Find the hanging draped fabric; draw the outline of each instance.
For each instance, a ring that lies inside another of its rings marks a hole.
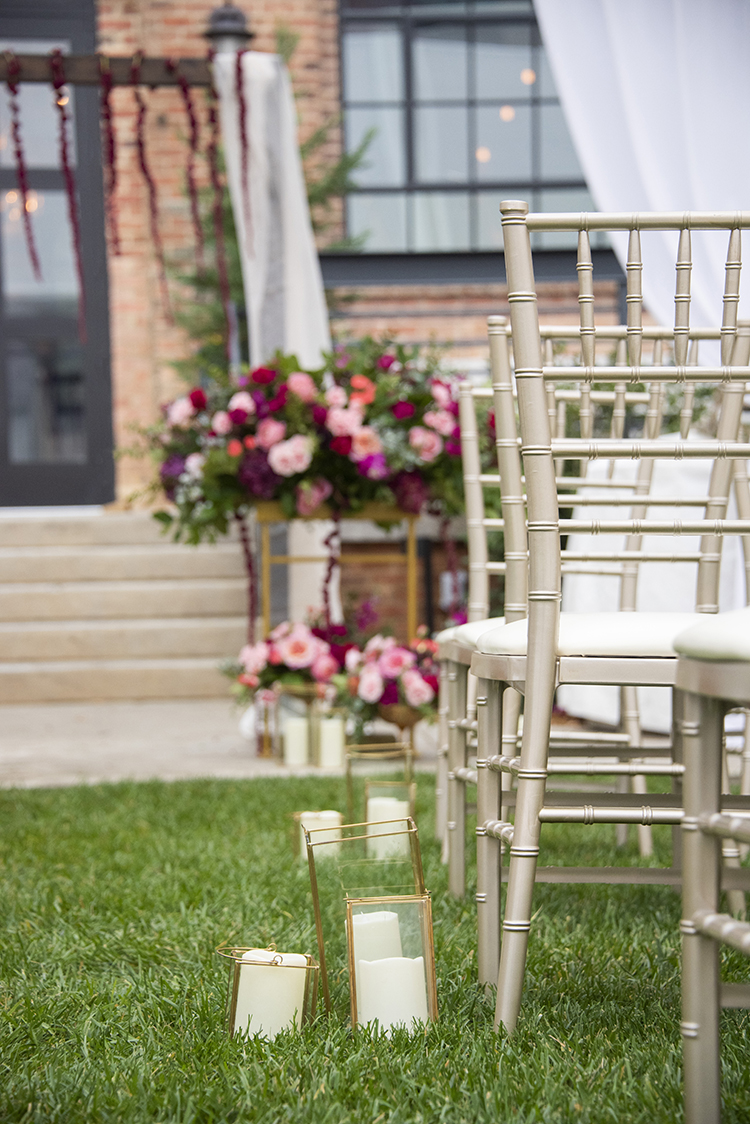
[[[750,178],[750,148],[739,139],[750,112],[750,73],[746,57],[750,31],[750,6],[743,0],[628,0],[534,0],[534,7],[565,115],[589,187],[599,210],[613,212],[747,209]],[[695,326],[718,322],[727,239],[699,231],[693,235],[694,282],[691,321]],[[662,233],[643,236],[645,304],[660,324],[672,324],[674,289],[674,234]],[[624,269],[627,252],[627,234],[612,237],[613,247]],[[702,361],[708,361],[709,349],[701,345]]]
[[[270,359],[277,349],[296,354],[303,367],[320,366],[322,352],[331,348],[328,318],[321,273],[313,236],[297,139],[297,125],[293,94],[286,69],[278,56],[245,50],[240,59],[242,75],[241,89],[246,112],[241,114],[236,81],[237,55],[219,54],[213,59],[215,82],[219,94],[227,176],[238,233],[250,338],[251,365],[259,365]],[[248,157],[247,201],[243,195],[241,118],[245,125]],[[247,209],[252,219],[252,232],[246,217]]]

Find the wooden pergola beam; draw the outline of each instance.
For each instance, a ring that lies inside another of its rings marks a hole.
[[[184,76],[190,87],[209,87],[211,83],[210,65],[206,58],[192,57],[173,60],[177,71],[168,69],[166,58],[144,57],[140,64],[140,84],[148,87],[175,86],[179,84],[178,73]],[[131,86],[132,56],[63,55],[66,80],[72,85],[89,86],[99,86],[101,81],[101,68],[108,65],[111,71],[113,86]],[[17,58],[20,65],[19,82],[50,83],[50,69],[49,56],[18,54]],[[0,82],[6,82],[8,74],[8,56],[0,53]]]

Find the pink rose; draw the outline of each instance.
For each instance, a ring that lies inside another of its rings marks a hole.
[[[257,674],[265,669],[268,663],[269,647],[265,642],[260,642],[254,645],[245,645],[239,653],[239,662],[243,665],[246,672],[250,674]]]
[[[312,438],[298,434],[286,441],[282,441],[272,447],[268,454],[268,462],[273,471],[284,477],[289,477],[307,470],[311,462],[313,453],[313,443]]]
[[[451,436],[455,427],[455,420],[452,413],[446,410],[427,411],[424,415],[424,423],[445,437]]]
[[[311,667],[312,674],[316,681],[321,682],[327,682],[338,670],[338,663],[334,657],[329,652],[325,652],[316,658]]]
[[[346,671],[350,674],[356,674],[362,661],[362,653],[355,647],[347,649],[344,659]]]
[[[167,420],[169,425],[179,427],[186,425],[194,415],[196,410],[189,397],[181,397],[170,403],[167,409]]]
[[[368,703],[375,703],[379,701],[384,689],[384,682],[378,667],[375,663],[370,663],[365,665],[360,675],[357,692],[359,697]]]
[[[251,395],[246,391],[239,391],[233,395],[228,404],[228,411],[243,410],[248,417],[256,413],[256,405]]]
[[[386,637],[376,633],[366,644],[364,650],[364,655],[366,660],[377,660],[384,651],[395,646],[397,641],[392,637]]]
[[[352,436],[362,425],[362,410],[356,405],[346,409],[339,407],[332,407],[328,412],[325,425],[334,436]]]
[[[300,372],[294,372],[288,376],[287,382],[287,386],[290,392],[294,394],[304,402],[311,403],[317,396],[317,388],[315,383],[308,373]]]
[[[448,409],[452,402],[452,396],[449,386],[443,383],[438,380],[434,380],[431,384],[431,393],[433,398],[438,405],[444,409]]]
[[[298,669],[310,667],[320,653],[318,640],[304,624],[296,624],[287,636],[277,642],[277,648],[282,662],[291,668]]]
[[[304,517],[309,516],[332,494],[333,488],[329,481],[319,477],[316,481],[302,481],[296,488],[296,509],[298,514]]]
[[[197,480],[201,478],[204,464],[206,458],[202,453],[197,452],[189,454],[185,461],[185,472],[193,479]]]
[[[286,433],[286,424],[276,419],[270,418],[264,418],[257,427],[256,436],[257,444],[267,450],[283,440]]]
[[[355,431],[352,436],[352,447],[350,455],[352,460],[356,462],[363,460],[365,458],[382,452],[382,444],[379,436],[375,429],[369,426],[363,426]]]
[[[385,650],[378,661],[379,668],[383,676],[390,679],[396,679],[403,672],[413,666],[416,658],[413,652],[401,647],[394,646]]]
[[[227,434],[231,431],[233,423],[229,415],[226,411],[218,411],[213,416],[211,423],[212,428],[215,433],[222,436]]]
[[[337,408],[346,406],[347,400],[347,396],[345,391],[341,386],[335,385],[326,390],[325,399],[328,406]]]
[[[423,461],[429,462],[435,459],[443,450],[443,440],[437,433],[416,425],[409,430],[409,443]]]
[[[425,681],[420,672],[414,669],[404,671],[401,681],[408,706],[417,707],[428,704],[434,700],[435,693],[430,684]]]
[[[269,635],[269,639],[273,642],[277,642],[287,636],[292,630],[292,626],[289,621],[284,621],[274,628]]]

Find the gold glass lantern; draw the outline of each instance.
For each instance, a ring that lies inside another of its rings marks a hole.
[[[353,771],[355,766],[361,763],[370,763],[403,762],[403,780],[410,783],[413,779],[413,751],[409,742],[397,741],[394,737],[389,740],[381,735],[370,738],[361,743],[347,745],[345,751],[347,799],[347,813],[350,823],[355,821]]]
[[[429,893],[419,895],[346,899],[346,928],[352,1026],[377,1024],[388,1036],[394,1026],[404,1026],[408,1029],[437,1019],[437,996],[431,904]]]
[[[314,1016],[317,999],[319,966],[310,954],[278,953],[274,945],[264,949],[222,946],[216,951],[231,961],[227,1007],[229,1034],[244,1033],[273,1039],[281,1030],[300,1027]]]
[[[320,965],[321,990],[326,1011],[332,1011],[332,990],[346,974],[345,921],[345,903],[350,899],[422,896],[426,893],[417,828],[413,818],[409,817],[377,825],[377,832],[368,824],[341,825],[340,838],[331,838],[327,828],[308,829],[301,823],[308,859]]]
[[[343,819],[342,813],[331,809],[316,811],[302,811],[293,813],[292,818],[294,823],[293,838],[293,850],[295,857],[307,862],[307,847],[305,833],[305,829],[316,833],[316,839],[321,842],[335,844],[340,842]],[[340,848],[336,846],[327,847],[325,854],[329,856],[338,856]]]
[[[388,824],[401,818],[404,823],[409,818],[415,819],[416,786],[415,782],[399,781],[380,781],[369,778],[365,784],[365,819],[368,826],[368,833],[377,837],[370,840],[367,849],[377,858],[386,858],[399,848],[408,848],[409,841],[402,836],[392,836],[388,830]],[[386,826],[381,830],[381,823]]]

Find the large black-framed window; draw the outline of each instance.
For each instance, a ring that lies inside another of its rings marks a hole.
[[[72,139],[79,210],[86,305],[86,343],[79,338],[78,322],[79,292],[63,174],[59,164],[56,110],[50,85],[28,83],[20,87],[21,124],[30,190],[27,205],[33,224],[43,278],[35,279],[23,230],[22,200],[17,186],[7,93],[0,90],[0,506],[97,504],[113,499],[114,491],[106,254],[104,226],[98,90],[78,87],[64,90],[72,120]],[[65,52],[88,53],[96,48],[96,16],[93,0],[43,0],[32,5],[22,0],[0,0],[0,48],[41,55],[58,46]]]
[[[358,187],[347,199],[347,233],[361,239],[364,253],[455,253],[499,250],[503,246],[498,210],[501,198],[524,197],[534,210],[559,211],[594,209],[566,124],[530,0],[457,0],[434,4],[413,1],[398,5],[371,0],[341,0],[341,83],[346,147],[353,151],[369,132],[371,138],[364,166],[353,174]],[[567,234],[536,235],[537,249],[570,249]]]

